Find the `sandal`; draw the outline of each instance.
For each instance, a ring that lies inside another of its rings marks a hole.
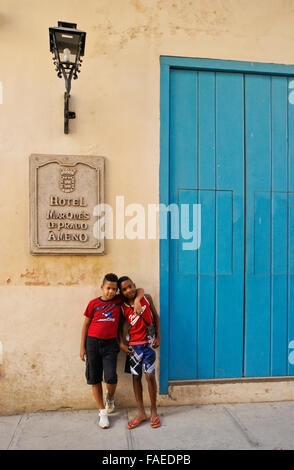
[[[127,425],[129,429],[133,429],[140,425],[142,423],[146,421],[146,418],[141,419],[134,417],[136,418],[134,418],[130,421],[127,423]]]
[[[152,417],[150,418],[151,426],[152,428],[156,428],[161,426],[161,424],[159,416],[157,416],[154,420]]]

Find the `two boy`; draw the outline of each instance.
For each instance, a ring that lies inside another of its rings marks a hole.
[[[90,301],[84,313],[85,318],[82,330],[80,354],[81,359],[86,362],[86,373],[87,383],[91,385],[96,403],[99,410],[99,426],[103,428],[109,428],[108,414],[114,410],[114,395],[117,384],[117,377],[116,370],[118,353],[120,348],[142,363],[148,363],[146,352],[140,355],[140,361],[135,350],[129,350],[123,341],[122,334],[121,307],[125,310],[128,305],[138,324],[145,321],[145,317],[151,309],[151,302],[155,323],[158,331],[155,347],[159,346],[160,340],[159,317],[149,295],[150,305],[147,307],[143,289],[137,289],[129,278],[123,278],[119,280],[115,274],[110,273],[105,276],[101,287],[102,295]],[[151,373],[154,377],[147,382],[151,400],[151,427],[158,427],[160,422],[156,409],[156,383],[154,373],[155,366],[152,362],[152,371],[146,373],[146,379]],[[147,419],[144,409],[142,398],[142,384],[140,390],[140,380],[136,379],[134,383],[134,390],[138,405],[138,419],[127,426],[131,429]],[[106,397],[106,404],[104,407],[102,384],[103,371],[107,390]],[[126,298],[116,292],[120,284],[121,292],[125,292]],[[119,326],[120,347],[117,342]],[[140,342],[141,346],[146,343],[142,343],[142,331]],[[123,317],[128,321],[129,315]],[[148,341],[145,334],[146,342]]]

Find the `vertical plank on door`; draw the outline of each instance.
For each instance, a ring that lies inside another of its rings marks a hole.
[[[217,73],[216,80],[216,190],[216,238],[217,242],[216,259],[216,310],[215,343],[215,378],[241,377],[243,366],[243,303],[244,281],[244,213],[243,209],[244,179],[244,94],[243,74]],[[225,244],[223,246],[224,238],[224,226],[226,234]],[[228,220],[231,226],[228,231]]]
[[[272,158],[272,192],[271,211],[272,216],[271,225],[271,231],[272,237],[271,244],[272,248],[271,259],[271,316],[271,376],[280,376],[287,375],[287,78],[283,77],[272,77],[272,89],[271,124]]]
[[[215,155],[216,151],[215,146],[215,78],[216,74],[213,72],[199,72],[199,87],[198,91],[199,101],[198,115],[199,123],[199,140],[198,144],[199,158],[199,188],[206,189],[199,192],[199,201],[202,210],[201,227],[202,232],[201,245],[198,255],[198,361],[198,379],[214,378],[215,338],[215,190]]]
[[[197,255],[188,251],[182,254],[181,262],[179,265],[178,251],[179,243],[184,240],[170,240],[170,332],[169,367],[169,379],[183,380],[196,378],[197,368],[197,284],[195,274],[197,270]],[[178,204],[179,190],[185,188],[197,188],[197,72],[182,70],[171,70],[170,77],[170,204]],[[182,262],[186,259],[186,264]]]
[[[271,119],[271,78],[266,76],[245,75],[246,136],[246,154],[247,212],[246,216],[247,220],[246,261],[246,306],[245,347],[245,376],[270,376],[271,342],[271,305],[270,252],[270,222],[271,160],[271,137],[270,133]]]
[[[293,98],[294,90],[294,77],[288,79],[288,94],[287,98],[288,106],[288,207],[287,230],[288,260],[287,258],[288,266],[288,345],[287,363],[288,375],[294,375],[294,359],[293,355],[294,349],[294,102]]]

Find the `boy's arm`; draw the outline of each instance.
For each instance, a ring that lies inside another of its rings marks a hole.
[[[121,313],[120,318],[118,332],[118,336],[120,349],[126,353],[127,354],[131,354],[131,351],[129,350],[127,345],[125,344],[123,336],[123,328],[125,320],[124,317],[123,313]]]
[[[142,312],[141,300],[144,296],[144,289],[142,288],[138,288],[136,293],[136,297],[134,301],[134,310],[136,314],[141,314]]]
[[[156,336],[155,340],[153,344],[153,347],[156,348],[160,346],[161,337],[160,334],[160,318],[155,307],[152,297],[148,294],[145,294],[145,296],[148,301],[150,305],[150,309],[152,313],[154,320],[156,331]]]
[[[88,329],[90,325],[92,319],[88,317],[85,317],[84,323],[83,323],[81,339],[80,352],[80,357],[82,361],[85,361],[86,351],[85,345]]]

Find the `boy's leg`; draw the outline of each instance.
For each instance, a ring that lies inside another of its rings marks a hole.
[[[148,390],[150,398],[151,406],[151,422],[154,421],[157,416],[157,385],[155,375],[155,367],[156,355],[155,350],[147,346],[144,350],[144,369],[145,375],[148,385]]]
[[[108,396],[110,400],[113,400],[115,392],[117,386],[117,382],[116,384],[108,384],[107,382],[106,387],[108,394]]]
[[[135,397],[137,404],[138,411],[137,415],[135,419],[141,420],[147,418],[144,406],[143,399],[142,377],[141,375],[140,375],[133,375],[133,388]]]
[[[157,385],[155,375],[151,373],[151,374],[146,373],[145,375],[148,385],[148,390],[150,398],[151,408],[151,417],[153,420],[158,416],[157,411]]]
[[[87,383],[92,386],[93,394],[99,410],[104,409],[103,399],[102,380],[102,370],[103,372],[102,358],[100,353],[99,342],[96,338],[87,337],[86,344],[87,359],[86,360],[86,373]]]
[[[117,384],[117,356],[119,351],[119,347],[116,340],[112,340],[114,341],[110,341],[104,345],[103,356],[103,360],[104,380],[106,384],[107,394],[106,401],[107,399],[106,407],[109,413],[113,411],[115,406],[114,403],[114,395],[116,390]]]
[[[132,346],[133,352],[130,358],[130,371],[132,375],[133,384],[133,388],[138,410],[136,416],[128,424],[129,428],[135,427],[141,423],[142,421],[146,421],[147,418],[144,406],[143,399],[142,376],[142,367],[143,351],[141,346]]]
[[[97,383],[99,384],[92,385],[93,394],[99,410],[101,410],[105,408],[103,400],[103,392],[102,385],[101,383]]]
[[[92,386],[93,393],[99,410],[99,427],[103,428],[109,428],[109,424],[108,415],[107,411],[104,406],[103,395],[102,383],[100,381],[100,383],[93,385]]]

